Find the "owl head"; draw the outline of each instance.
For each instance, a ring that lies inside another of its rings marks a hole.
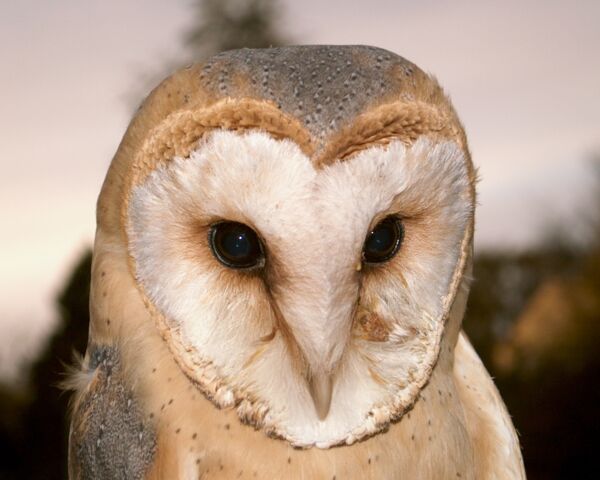
[[[218,408],[235,409],[241,421],[298,446],[326,447],[352,442],[380,432],[410,409],[440,361],[450,361],[461,319],[472,240],[474,212],[474,174],[463,129],[453,109],[435,80],[406,60],[387,51],[365,46],[304,46],[226,52],[175,73],[153,91],[134,118],[111,165],[99,199],[97,256],[110,255],[118,265],[115,275],[134,279],[137,295],[146,303],[147,321],[161,334],[172,356],[188,378]]]

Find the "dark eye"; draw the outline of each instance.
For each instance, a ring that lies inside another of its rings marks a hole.
[[[395,216],[388,216],[376,225],[368,234],[364,243],[362,256],[364,263],[379,263],[384,262],[392,258],[398,251],[402,242],[404,234],[404,229],[400,219]]]
[[[212,251],[216,258],[227,267],[234,268],[248,268],[256,266],[262,263],[264,259],[264,255],[262,245],[255,231],[249,227],[241,223],[235,222],[220,222],[211,227],[209,235],[209,240]]]

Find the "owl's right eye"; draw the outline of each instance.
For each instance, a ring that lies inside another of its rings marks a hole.
[[[224,265],[231,268],[241,269],[250,268],[261,265],[264,260],[264,254],[263,247],[256,233],[253,229],[242,223],[225,221],[212,225],[209,234],[209,241],[211,249],[216,258]]]

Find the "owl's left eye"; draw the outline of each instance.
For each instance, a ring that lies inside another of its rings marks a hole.
[[[262,245],[255,231],[251,228],[244,224],[236,222],[220,222],[212,225],[209,234],[209,241],[212,252],[219,261],[227,267],[239,269],[255,267],[260,265],[264,259],[264,254]]]
[[[404,228],[401,221],[398,217],[392,215],[385,218],[376,225],[368,234],[364,243],[362,257],[364,262],[370,264],[381,263],[391,259],[398,251],[401,245],[404,235]]]

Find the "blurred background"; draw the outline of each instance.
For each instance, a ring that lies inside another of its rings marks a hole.
[[[500,389],[520,435],[527,472],[530,479],[597,478],[595,458],[600,436],[600,1],[506,0],[502,2],[455,1],[245,0],[112,1],[24,0],[0,2],[1,101],[0,114],[0,239],[0,479],[66,479],[67,395],[56,388],[75,352],[84,352],[87,339],[90,262],[95,223],[95,202],[107,168],[135,108],[157,82],[174,68],[225,49],[302,43],[371,44],[399,53],[440,79],[463,120],[480,174],[474,281],[464,327]]]

